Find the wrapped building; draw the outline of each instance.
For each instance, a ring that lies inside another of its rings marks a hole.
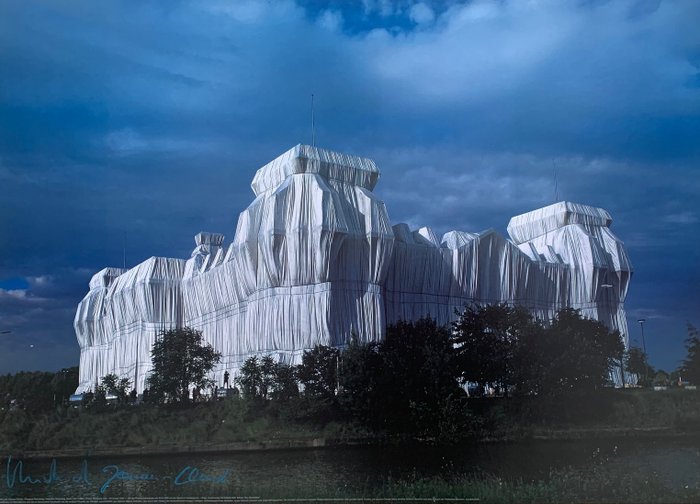
[[[611,217],[605,210],[564,201],[512,218],[508,226],[509,240],[492,230],[476,233],[450,231],[440,238],[427,226],[413,231],[405,224],[391,225],[384,203],[373,194],[380,172],[372,160],[299,144],[257,171],[252,184],[255,200],[240,214],[233,242],[226,245],[222,234],[201,232],[195,236],[196,246],[189,260],[153,257],[130,269],[106,268],[93,275],[88,293],[78,306],[74,324],[81,351],[79,392],[90,390],[108,373],[130,378],[141,392],[151,367],[150,351],[157,335],[164,330],[187,326],[202,331],[205,340],[224,356],[211,377],[222,384],[224,371],[234,374],[249,356],[269,354],[281,361],[298,364],[304,351],[318,344],[345,347],[353,334],[362,342],[382,340],[387,324],[429,316],[448,324],[466,304],[507,302],[527,307],[535,316],[547,321],[562,307],[579,308],[583,314],[620,331],[627,345],[627,331],[624,304],[632,268],[622,242],[610,231]]]

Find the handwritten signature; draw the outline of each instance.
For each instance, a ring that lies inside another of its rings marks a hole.
[[[106,475],[99,488],[99,493],[104,494],[115,481],[162,481],[169,480],[173,486],[180,486],[206,483],[215,484],[225,484],[231,474],[231,470],[226,470],[216,475],[203,472],[197,467],[193,465],[187,465],[174,475],[159,475],[151,473],[130,472],[115,464],[110,464],[102,467],[100,472]],[[88,468],[88,460],[83,460],[80,465],[80,469],[76,473],[69,477],[59,474],[58,461],[52,458],[47,472],[40,474],[32,474],[25,469],[24,461],[8,455],[6,465],[5,482],[8,490],[20,485],[51,485],[62,480],[72,484],[91,485]]]

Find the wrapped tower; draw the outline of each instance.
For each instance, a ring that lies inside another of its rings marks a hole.
[[[467,303],[510,303],[525,306],[537,317],[550,320],[560,308],[571,307],[620,331],[627,344],[627,328],[623,305],[632,269],[622,243],[610,231],[611,216],[603,209],[563,202],[512,218],[508,227],[510,241],[491,229],[480,233],[449,231],[440,240],[430,228],[411,229],[405,224],[391,225],[384,203],[372,193],[380,174],[372,160],[299,144],[257,171],[252,184],[255,200],[240,214],[233,242],[226,246],[222,234],[201,232],[195,238],[196,247],[188,260],[153,257],[129,270],[107,268],[93,276],[89,292],[79,305],[74,324],[81,350],[79,393],[91,389],[107,373],[130,378],[141,392],[151,368],[150,350],[157,334],[166,329],[188,326],[202,331],[205,340],[224,356],[212,376],[219,384],[226,369],[234,374],[249,356],[270,355],[281,361],[298,364],[304,351],[320,344],[344,348],[353,334],[362,342],[382,340],[386,324],[428,316],[448,324]]]

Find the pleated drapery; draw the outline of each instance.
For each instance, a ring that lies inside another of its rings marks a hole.
[[[195,238],[196,247],[188,260],[153,257],[128,270],[108,267],[93,276],[88,293],[78,306],[74,324],[81,351],[79,392],[90,390],[109,372],[132,379],[140,393],[151,369],[150,352],[157,333],[186,325],[197,329],[224,356],[211,377],[221,384],[225,370],[233,376],[248,356],[269,354],[281,361],[298,364],[304,351],[320,343],[343,348],[353,335],[363,342],[382,340],[387,323],[430,316],[446,324],[467,304],[505,302],[525,306],[541,320],[551,320],[560,308],[573,307],[627,336],[624,302],[632,269],[622,242],[610,232],[611,217],[605,210],[565,201],[512,218],[508,226],[510,241],[491,229],[477,234],[451,230],[440,239],[429,227],[412,230],[405,224],[391,225],[384,203],[372,193],[380,175],[374,161],[300,144],[257,171],[252,186],[256,198],[240,215],[233,241],[225,246],[223,234],[199,233]]]

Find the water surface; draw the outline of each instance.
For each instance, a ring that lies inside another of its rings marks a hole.
[[[547,481],[557,471],[567,468],[583,471],[593,466],[602,466],[617,474],[634,473],[649,474],[671,489],[700,489],[700,439],[622,439],[617,440],[539,441],[467,445],[449,448],[421,447],[353,447],[234,453],[46,460],[21,460],[5,456],[1,463],[0,498],[38,497],[89,498],[99,497],[240,496],[271,497],[285,495],[316,497],[367,495],[388,482],[411,481],[436,477],[449,480],[467,476],[524,481]]]

